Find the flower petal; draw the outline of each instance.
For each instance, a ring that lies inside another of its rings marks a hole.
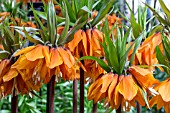
[[[30,61],[34,61],[38,59],[44,58],[43,51],[43,46],[36,46],[36,48],[35,48],[30,51],[25,55],[28,60]]]
[[[17,75],[18,77],[18,73],[17,70],[12,68],[13,69],[10,69],[8,73],[6,75],[5,74],[3,78],[4,82],[6,82],[16,77]]]

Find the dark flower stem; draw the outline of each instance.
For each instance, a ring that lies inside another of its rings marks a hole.
[[[97,103],[93,103],[93,113],[98,113],[98,108]]]
[[[78,84],[78,80],[74,80],[73,83],[73,113],[77,113],[77,104],[78,106],[77,99],[78,95],[77,91],[78,89],[77,88]]]
[[[55,90],[54,85],[55,87],[55,76],[53,76],[50,81],[47,85],[47,98],[46,109],[46,113],[54,113],[54,100]]]
[[[82,68],[80,68],[80,113],[84,113],[84,72]],[[83,60],[82,63],[83,65]]]
[[[137,101],[137,113],[143,113],[141,111],[141,107],[139,103]]]
[[[121,113],[121,104],[118,109],[117,108],[116,113]]]
[[[11,113],[18,113],[18,95],[15,95],[15,88],[12,96],[11,105]]]

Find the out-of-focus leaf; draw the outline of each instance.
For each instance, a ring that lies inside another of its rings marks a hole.
[[[161,32],[163,30],[163,26],[161,25],[157,25],[150,31],[149,32],[149,36],[153,35],[154,33]]]
[[[166,6],[162,0],[159,0],[159,2],[161,6],[161,7],[165,13],[169,22],[170,22],[170,11]]]
[[[114,2],[114,0],[107,0],[103,3],[103,7],[102,5],[96,17],[92,22],[91,25],[94,26],[101,21],[102,18],[108,13]]]
[[[162,64],[168,67],[170,67],[169,63],[167,61],[166,63],[166,58],[162,53],[159,47],[157,45],[156,50],[156,56],[160,64]],[[170,71],[168,70],[164,67],[163,67],[165,71],[169,74],[170,74]]]
[[[21,30],[25,30],[24,29],[28,32],[34,32],[40,29],[29,27],[24,27],[14,26],[10,26],[13,28]]]
[[[165,25],[166,25],[170,26],[170,22],[167,21],[160,16],[155,10],[156,9],[154,9],[147,4],[143,3],[152,11],[159,21],[160,22],[164,24]]]
[[[31,42],[32,42],[36,44],[40,43],[43,44],[44,42],[38,37],[34,35],[32,37],[31,34],[29,34],[25,29],[24,32],[21,31],[17,29],[14,29],[19,33],[24,37],[25,37]]]
[[[7,57],[11,54],[7,51],[3,50],[1,51],[0,52],[0,59],[9,58]]]

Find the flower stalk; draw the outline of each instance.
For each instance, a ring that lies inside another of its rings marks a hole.
[[[54,113],[54,103],[55,89],[54,90],[55,82],[55,76],[52,76],[51,80],[50,81],[47,85],[47,100],[46,109],[46,113]]]

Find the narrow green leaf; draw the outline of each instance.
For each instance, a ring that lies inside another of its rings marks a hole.
[[[79,57],[78,61],[83,60],[95,60],[105,71],[110,72],[111,70],[105,62],[101,59],[95,58],[97,57],[89,56],[84,56],[80,58]]]
[[[40,17],[43,19],[47,20],[47,14],[44,12],[40,12],[42,11],[35,10],[35,13]]]
[[[132,55],[130,59],[130,65],[132,65],[132,63],[134,60],[135,55],[137,50],[141,43],[143,34],[141,35],[135,40],[135,44],[134,49]]]
[[[169,22],[170,22],[170,11],[166,6],[162,0],[159,0],[159,2],[161,6],[161,7],[165,13],[167,17]]]
[[[37,15],[37,14],[34,9],[32,4],[31,7],[31,8],[33,12],[34,16],[35,19],[37,24],[35,25],[39,26],[40,24],[40,26],[43,31],[42,33],[41,31],[41,36],[43,37],[41,37],[44,42],[49,41],[49,38],[47,34],[47,30]]]
[[[106,1],[103,5],[103,7],[102,5],[96,17],[92,22],[91,25],[94,26],[100,22],[101,20],[101,18],[102,20],[104,16],[108,13],[114,2],[114,0],[106,0]]]
[[[170,67],[170,65],[169,65],[167,61],[166,63],[166,58],[165,57],[162,53],[159,47],[157,45],[156,50],[156,56],[160,64],[162,64],[168,67]],[[167,72],[169,75],[170,73],[169,69],[168,71],[165,67],[163,67],[166,73]]]
[[[74,22],[72,23],[76,22],[76,17],[75,13],[72,8],[69,2],[67,1],[69,0],[64,0],[67,7],[67,10],[70,12],[68,14],[71,22]]]
[[[29,34],[25,29],[24,32],[21,31],[17,29],[15,29],[16,31],[24,37],[26,37],[29,41],[34,43],[37,44],[41,43],[41,44],[45,43],[38,37],[34,35],[32,37],[31,34]]]
[[[161,32],[162,31],[164,27],[161,25],[156,25],[150,32],[149,30],[149,35],[147,36],[150,36],[158,32]]]
[[[73,27],[71,30],[70,32],[69,30],[69,34],[68,32],[67,36],[63,42],[58,44],[59,45],[63,45],[71,41],[74,37],[74,33],[78,30],[82,28],[87,22],[87,20],[79,24],[77,24],[74,26]],[[75,23],[79,23],[79,19],[78,22]]]
[[[156,9],[154,9],[148,5],[144,3],[148,8],[152,11],[159,21],[160,22],[164,24],[165,25],[169,25],[170,27],[170,22],[167,21],[160,16],[155,10]]]
[[[59,41],[55,43],[63,43],[63,42],[66,38],[68,33],[70,20],[69,18],[68,11],[66,4],[65,3],[66,16],[65,26],[64,29],[61,34],[58,40]]]

